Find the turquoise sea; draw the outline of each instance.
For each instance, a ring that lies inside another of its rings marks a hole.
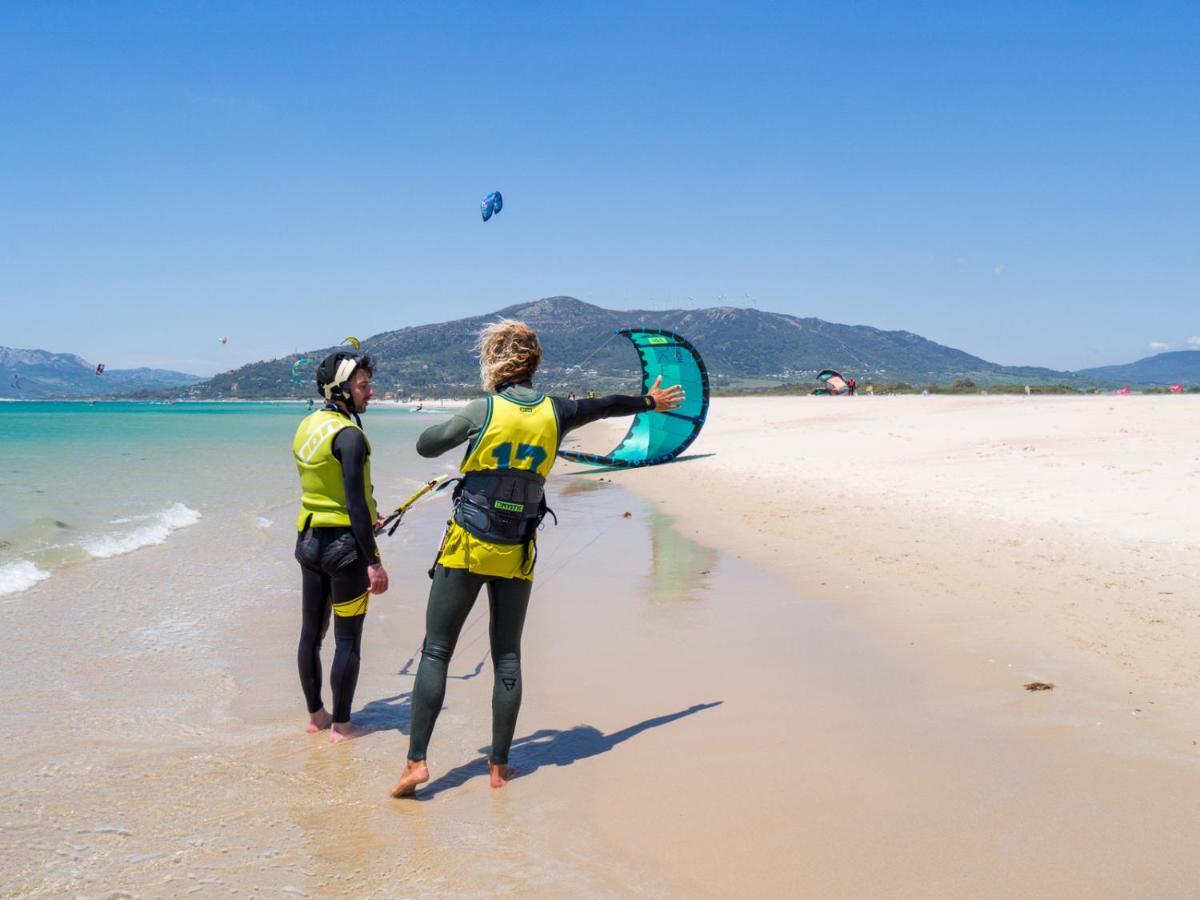
[[[91,560],[123,556],[146,546],[170,541],[173,535],[205,519],[226,519],[268,528],[289,514],[297,489],[290,448],[296,425],[308,410],[306,403],[236,403],[0,402],[0,510],[0,597],[22,592],[68,566],[87,566]],[[363,419],[369,435],[386,453],[376,453],[373,472],[380,508],[389,508],[420,481],[452,467],[455,460],[421,460],[413,450],[417,432],[446,414],[445,410],[417,413],[395,407],[372,406]]]

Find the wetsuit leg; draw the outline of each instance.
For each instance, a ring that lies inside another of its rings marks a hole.
[[[362,632],[369,595],[369,578],[366,564],[350,530],[346,528],[310,528],[298,535],[295,556],[301,567],[303,578],[303,621],[298,657],[300,676],[310,714],[322,708],[321,694],[322,674],[319,651],[332,617],[335,623],[335,651],[331,674],[333,722],[341,724],[349,721],[360,665]]]
[[[463,569],[446,568],[439,565],[434,570],[426,617],[426,633],[412,695],[412,718],[408,759],[414,761],[425,760],[430,738],[444,699],[449,662],[466,619],[485,580]]]
[[[491,762],[502,765],[507,764],[522,698],[522,685],[520,659],[521,638],[532,587],[532,581],[520,579],[494,579],[489,582],[490,641],[494,672],[494,682],[492,699],[493,731]]]
[[[360,668],[362,636],[369,596],[369,579],[365,565],[357,561],[352,565],[343,567],[330,577],[335,644],[335,651],[330,676],[333,700],[332,711],[333,721],[338,724],[349,722]]]
[[[302,625],[297,656],[300,679],[310,716],[324,706],[321,698],[322,684],[322,670],[320,658],[320,649],[330,621],[331,611],[329,579],[323,573],[301,566],[302,580]]]

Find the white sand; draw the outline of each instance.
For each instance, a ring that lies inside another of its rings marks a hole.
[[[662,501],[705,538],[792,576],[805,593],[831,596],[893,628],[934,627],[947,618],[962,628],[954,643],[977,642],[981,648],[998,638],[1039,644],[1048,652],[1086,651],[1082,656],[1117,664],[1109,667],[1188,693],[1200,687],[1200,455],[1200,397],[915,397],[716,399],[706,428],[683,464],[629,473],[621,481]]]
[[[860,809],[856,816],[839,806],[822,844],[828,851],[857,841],[833,890],[860,885],[881,851],[861,852],[865,822],[907,833],[885,810],[918,824],[930,843],[890,861],[870,890],[952,894],[1175,892],[1200,882],[1200,862],[1166,849],[1200,837],[1190,787],[1200,773],[1200,542],[1196,528],[1200,496],[1200,397],[928,397],[717,399],[701,437],[677,465],[620,473],[615,479],[664,505],[695,538],[787,576],[800,596],[838,604],[855,630],[887,647],[916,685],[900,710],[862,708],[884,749],[873,762],[890,771],[878,795],[856,796],[859,773],[829,758],[822,787]],[[839,743],[848,734],[830,716],[799,725],[790,738],[805,748],[816,731]],[[888,795],[927,778],[931,763],[944,777],[924,784],[904,810],[893,810]],[[1028,693],[1021,686],[1034,680],[1056,683],[1055,691]],[[930,876],[895,873],[902,857]],[[897,685],[880,682],[875,688],[886,697]],[[969,878],[957,865],[970,857]]]

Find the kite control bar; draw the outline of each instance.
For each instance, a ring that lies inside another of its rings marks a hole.
[[[441,475],[428,482],[376,525],[374,533],[378,535],[386,529],[389,536],[393,534],[400,524],[404,515],[417,501],[428,493],[440,491],[457,479],[449,475]]]

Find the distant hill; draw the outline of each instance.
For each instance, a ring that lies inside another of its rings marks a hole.
[[[607,339],[619,327],[638,325],[675,330],[689,338],[703,354],[714,385],[730,387],[812,382],[820,369],[835,368],[864,382],[903,381],[917,385],[969,379],[981,386],[1002,383],[1086,383],[1070,373],[1035,367],[1004,367],[904,331],[889,331],[744,308],[720,307],[692,310],[609,310],[561,295],[512,306],[485,315],[380,333],[363,341],[363,348],[377,358],[376,389],[406,395],[466,395],[478,393],[478,362],[471,351],[475,335],[483,325],[501,316],[523,319],[537,329],[546,353],[538,384],[557,391],[630,389],[639,371],[635,352],[627,342]],[[246,398],[314,396],[312,365],[301,370],[299,384],[291,378],[294,356],[246,365],[197,385],[192,392],[202,397],[233,396]],[[302,354],[317,361],[335,348],[326,346]]]
[[[1075,374],[1099,381],[1117,382],[1134,386],[1169,385],[1180,383],[1189,386],[1200,384],[1200,350],[1165,352],[1127,364],[1092,368],[1080,371]]]
[[[95,375],[96,365],[73,354],[0,347],[0,397],[22,399],[59,399],[124,395],[138,391],[155,391],[192,385],[203,380],[200,376],[167,370],[141,368],[124,370],[106,369],[102,375]]]

